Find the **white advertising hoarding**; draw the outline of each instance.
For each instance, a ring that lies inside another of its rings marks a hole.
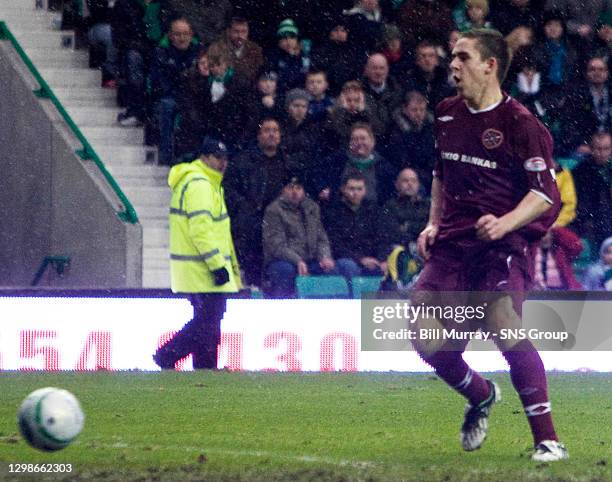
[[[187,300],[175,298],[27,297],[2,297],[0,301],[0,370],[157,370],[151,357],[158,346],[191,318],[192,310]],[[222,338],[218,367],[233,370],[272,371],[431,371],[414,352],[362,352],[360,348],[361,330],[360,300],[261,300],[240,299],[228,301],[228,308],[222,324]],[[547,370],[583,370],[612,371],[612,358],[610,352],[595,351],[591,352],[543,352],[542,356]],[[487,371],[508,369],[504,359],[495,351],[466,352],[465,356],[475,369]],[[177,368],[184,370],[191,369],[191,360],[180,361]]]

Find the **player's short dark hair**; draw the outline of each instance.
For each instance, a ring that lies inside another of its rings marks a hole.
[[[498,65],[497,77],[501,85],[503,83],[507,75],[512,59],[512,52],[507,42],[501,33],[492,29],[474,29],[461,33],[460,38],[476,39],[476,48],[479,52],[482,60],[490,58],[496,58]]]
[[[345,186],[350,180],[361,181],[366,182],[366,177],[362,172],[355,168],[348,168],[342,176],[340,186]]]

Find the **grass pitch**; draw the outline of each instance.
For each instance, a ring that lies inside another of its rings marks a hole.
[[[549,374],[549,385],[558,432],[570,451],[570,460],[548,465],[531,462],[531,436],[517,396],[505,373],[491,375],[501,386],[504,401],[495,407],[491,417],[489,437],[481,450],[465,454],[459,446],[458,433],[463,411],[463,399],[430,374],[406,375],[401,374],[181,373],[0,373],[0,480],[229,480],[269,481],[274,480],[412,480],[416,481],[495,480],[612,480],[612,374]],[[23,398],[34,389],[46,386],[66,387],[80,399],[86,416],[85,430],[73,445],[57,453],[43,453],[30,448],[17,433],[16,411]],[[10,463],[71,463],[73,473],[50,475],[8,473]]]

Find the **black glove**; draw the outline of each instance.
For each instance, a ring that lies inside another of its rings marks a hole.
[[[213,271],[212,272],[214,276],[215,285],[219,286],[223,285],[229,281],[229,274],[226,268],[224,267]]]

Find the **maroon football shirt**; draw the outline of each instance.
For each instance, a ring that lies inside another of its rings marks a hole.
[[[436,134],[438,157],[433,174],[440,179],[443,187],[443,207],[438,239],[477,240],[475,224],[482,215],[491,214],[499,217],[514,209],[529,191],[534,191],[552,203],[553,207],[540,217],[517,232],[531,242],[542,237],[557,217],[560,206],[559,194],[555,182],[552,155],[552,137],[546,128],[523,106],[513,98],[505,95],[500,103],[482,111],[472,111],[460,96],[445,99],[436,107]]]

